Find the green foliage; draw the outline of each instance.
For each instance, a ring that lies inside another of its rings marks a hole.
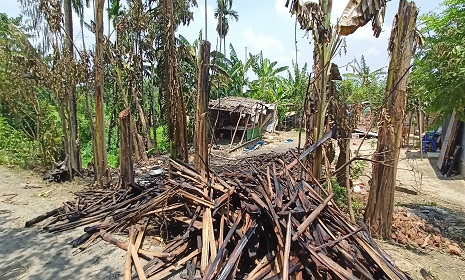
[[[364,173],[367,166],[367,161],[361,160],[356,160],[352,162],[350,168],[350,176],[352,180],[358,180]],[[360,156],[358,153],[356,156]]]
[[[348,73],[344,74],[344,80],[339,83],[339,93],[341,97],[340,100],[346,100],[350,104],[359,104],[362,102],[368,102],[378,108],[381,104],[383,99],[385,86],[385,73],[382,68],[372,71],[366,63],[363,55],[359,62],[355,59],[353,64],[351,66],[353,73]]]
[[[166,126],[159,126],[156,131],[158,148],[159,153],[167,153],[169,150],[169,142],[167,128]]]
[[[358,179],[364,174],[364,171],[367,165],[366,161],[354,161],[351,165],[350,172],[350,176],[353,180],[357,180]]]
[[[283,86],[283,78],[277,74],[279,74],[287,70],[289,68],[287,66],[283,67],[277,67],[277,61],[271,62],[268,58],[264,58],[261,51],[256,60],[252,65],[253,72],[257,75],[257,79],[250,82],[249,87],[249,95],[253,98],[259,99],[268,102],[278,104],[287,101],[288,96],[287,96]]]
[[[16,139],[23,139],[25,143],[33,143],[34,149],[29,156],[36,155],[28,164],[35,164],[48,165],[62,154],[62,140],[57,129],[61,126],[58,115],[56,103],[51,93],[39,84],[35,78],[37,77],[33,66],[46,62],[37,59],[37,53],[28,42],[29,36],[23,32],[29,28],[22,25],[21,18],[8,18],[6,14],[0,13],[0,59],[0,117],[8,125],[8,129]],[[25,149],[19,148],[17,157],[25,159]],[[21,146],[21,142],[17,141],[15,143]]]
[[[348,202],[347,191],[345,187],[339,185],[339,183],[335,180],[331,180],[331,183],[334,194],[334,200],[339,208],[347,213],[348,211]],[[361,201],[354,197],[352,197],[352,206],[354,213],[356,217],[357,218],[361,216],[363,209],[363,205]],[[325,188],[327,185],[326,181],[323,185]]]
[[[257,56],[255,55],[249,54],[249,58],[244,62],[239,58],[232,44],[230,44],[230,57],[228,58],[221,53],[216,51],[212,52],[212,61],[214,72],[211,76],[212,97],[216,99],[220,91],[222,96],[244,96],[244,88],[248,86],[250,82],[248,77],[245,76],[247,72],[257,60]]]
[[[284,111],[290,111],[303,112],[303,108],[307,87],[309,76],[306,62],[302,68],[300,68],[297,62],[292,61],[292,65],[291,69],[287,69],[287,77],[282,80],[283,84],[283,89],[289,103],[287,108],[278,108],[278,112],[280,113],[280,120],[283,120]]]
[[[36,148],[38,145],[32,141],[25,135],[21,131],[17,130],[10,126],[5,118],[0,117],[0,164],[10,165],[15,166],[26,168],[31,168],[35,166],[37,158]]]
[[[443,9],[440,13],[433,12],[420,18],[423,21],[421,33],[425,38],[423,48],[416,54],[414,62],[415,67],[411,76],[411,94],[415,97],[421,100],[428,112],[434,113],[440,117],[444,117],[455,111],[463,121],[465,117],[464,113],[465,103],[465,4],[465,0],[445,0],[443,3]]]

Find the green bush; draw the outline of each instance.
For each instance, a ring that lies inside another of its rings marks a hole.
[[[30,168],[35,167],[38,161],[38,156],[36,152],[38,149],[38,144],[31,140],[25,135],[21,131],[17,130],[10,126],[4,118],[0,117],[0,164],[15,166],[18,166],[24,168]]]
[[[357,160],[353,162],[352,163],[350,167],[350,178],[353,180],[358,180],[364,173],[365,169],[367,166],[367,161],[361,160]],[[355,155],[358,157],[359,155],[360,154]]]
[[[158,149],[158,152],[162,154],[168,153],[170,148],[169,143],[169,141],[167,131],[167,127],[165,126],[159,126],[157,129],[156,133]]]
[[[348,202],[347,191],[345,187],[339,185],[339,183],[335,180],[331,180],[331,182],[334,194],[334,200],[339,208],[343,211],[348,213]],[[354,197],[352,197],[352,206],[354,213],[354,214],[357,219],[361,216],[363,208],[363,206],[362,202],[358,199]],[[323,185],[325,188],[327,185],[326,181]]]

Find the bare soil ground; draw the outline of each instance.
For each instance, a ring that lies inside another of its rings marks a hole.
[[[85,188],[84,182],[65,183],[59,184],[45,182],[35,173],[0,167],[0,279],[121,279],[123,274],[125,252],[102,241],[81,253],[75,253],[68,243],[81,234],[82,228],[57,234],[42,233],[37,227],[24,228],[24,222],[61,205],[72,198],[72,193]],[[412,209],[420,214],[423,207],[434,207],[440,209],[441,215],[425,215],[426,219],[440,228],[442,232],[463,247],[465,239],[464,223],[461,219],[465,218],[465,180],[461,176],[444,180],[435,167],[434,160],[418,159],[418,152],[403,149],[399,163],[398,184],[402,191],[396,191],[396,205]],[[443,250],[410,248],[396,243],[379,241],[382,248],[388,252],[399,267],[407,272],[415,279],[423,279],[418,271],[423,268],[430,272],[436,279],[465,279],[465,259],[461,256],[454,256]],[[298,132],[293,131],[266,135],[265,144],[258,149],[248,153],[242,149],[227,157],[241,158],[263,153],[275,152],[279,153],[298,146]],[[370,155],[373,151],[369,139],[361,148],[362,155]],[[352,146],[353,150],[357,148],[360,140],[354,138]],[[362,181],[368,186],[369,177],[362,175]],[[366,174],[370,174],[370,166],[366,166]],[[361,192],[367,193],[369,187],[364,187]],[[126,240],[126,237],[119,236],[120,241]],[[287,139],[294,140],[288,143]]]
[[[419,272],[421,268],[425,269],[436,279],[465,279],[465,260],[463,251],[465,238],[465,181],[463,175],[447,178],[441,175],[436,165],[436,159],[428,159],[425,154],[421,160],[419,150],[409,150],[405,148],[401,150],[398,171],[397,182],[398,190],[395,194],[395,203],[397,207],[403,207],[409,209],[433,225],[440,228],[442,235],[451,239],[462,247],[462,256],[451,255],[447,250],[428,247],[424,249],[402,245],[392,242],[379,241],[380,247],[390,254],[392,258],[399,267],[410,274],[415,279],[424,279]],[[369,157],[373,152],[375,143],[368,139],[362,146],[360,151],[363,156]],[[367,199],[369,176],[362,176],[362,180],[367,187],[361,190]],[[356,150],[362,140],[352,139],[352,150]],[[365,174],[370,176],[371,170],[370,163],[366,168]]]
[[[26,221],[62,205],[62,203],[72,198],[72,192],[78,191],[84,188],[84,183],[79,181],[59,184],[43,181],[38,174],[8,168],[0,166],[0,279],[121,279],[125,252],[113,246],[100,242],[85,252],[76,254],[68,243],[83,233],[82,229],[56,234],[41,232],[37,227],[23,228]]]

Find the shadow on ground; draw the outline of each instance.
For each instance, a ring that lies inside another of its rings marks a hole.
[[[116,260],[111,260],[111,256],[115,248],[92,248],[87,251],[73,256],[73,251],[69,244],[76,232],[64,233],[60,233],[59,235],[42,232],[35,228],[26,228],[11,226],[17,224],[16,219],[9,211],[0,211],[0,279],[87,279],[120,279],[122,274],[109,264],[114,264]],[[94,253],[99,250],[103,252]]]
[[[419,150],[417,151],[412,151],[408,150],[404,152],[407,159],[420,159],[422,158],[428,161],[434,171],[437,178],[441,180],[449,181],[464,180],[464,176],[462,175],[457,175],[449,177],[447,177],[441,173],[438,167],[437,168],[437,163],[438,159],[436,158],[428,158],[425,152],[422,156]]]

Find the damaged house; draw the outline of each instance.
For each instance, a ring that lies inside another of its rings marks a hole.
[[[231,145],[235,140],[240,143],[258,138],[263,131],[270,132],[274,132],[278,121],[276,106],[273,104],[266,104],[261,101],[243,97],[231,96],[208,102],[209,106],[211,123],[214,128],[215,137],[221,140],[226,139],[230,140]]]

